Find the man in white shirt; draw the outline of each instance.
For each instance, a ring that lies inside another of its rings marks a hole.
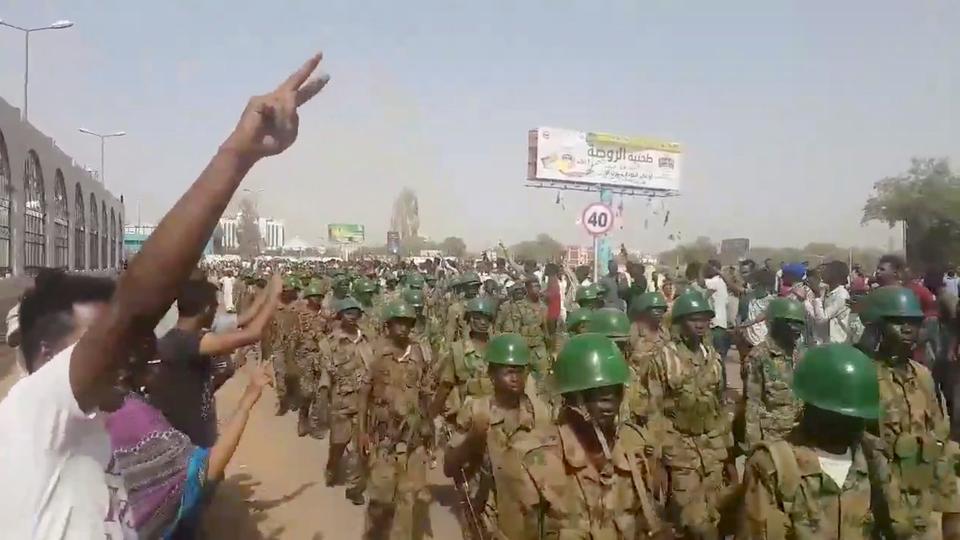
[[[16,383],[0,406],[0,537],[18,540],[117,539],[128,537],[112,519],[117,513],[109,511],[114,492],[107,488],[106,471],[111,449],[98,412],[118,409],[126,392],[121,383],[129,363],[141,364],[156,356],[153,328],[172,303],[180,285],[187,280],[198,261],[220,215],[252,166],[262,158],[285,151],[297,138],[297,108],[318,93],[329,79],[325,76],[307,81],[321,60],[318,54],[269,94],[252,97],[233,132],[220,147],[205,170],[168,213],[124,272],[106,309],[101,309],[104,290],[91,277],[57,275],[55,279],[38,276],[34,298],[24,300],[19,314],[24,360],[31,374]]]
[[[850,296],[846,288],[848,276],[847,264],[841,261],[832,261],[823,267],[823,276],[828,291],[825,296],[818,296],[815,291],[810,299],[813,307],[814,338],[817,344],[836,343],[852,344],[850,325],[851,310],[848,303]]]
[[[235,313],[236,311],[234,303],[234,285],[235,281],[231,270],[227,270],[225,276],[219,279],[219,285],[222,295],[222,303],[226,312],[229,313]]]
[[[710,260],[704,268],[704,284],[707,291],[708,302],[713,309],[715,315],[711,322],[711,328],[714,338],[714,345],[721,358],[725,358],[730,346],[730,341],[728,331],[728,307],[729,295],[727,285],[721,274],[721,266],[718,260]]]

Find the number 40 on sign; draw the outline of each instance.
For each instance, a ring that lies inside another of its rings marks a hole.
[[[595,236],[602,235],[608,232],[612,228],[613,222],[613,212],[610,207],[602,203],[593,203],[584,210],[582,218],[582,223],[587,232]]]

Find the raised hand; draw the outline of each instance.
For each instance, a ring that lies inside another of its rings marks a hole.
[[[255,160],[280,153],[290,146],[297,139],[299,119],[296,108],[308,101],[323,89],[329,80],[329,75],[323,74],[307,81],[319,64],[323,55],[317,54],[310,59],[301,67],[270,93],[252,97],[248,103],[234,131],[224,143],[223,148],[233,151],[246,158]]]

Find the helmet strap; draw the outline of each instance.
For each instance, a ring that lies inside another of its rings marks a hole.
[[[584,402],[582,393],[578,392],[576,395],[576,405],[568,405],[569,409],[577,414],[587,423],[591,426],[600,445],[605,459],[608,461],[612,459],[612,453],[606,438],[602,430],[596,421],[589,413]],[[619,416],[617,422],[619,425]]]

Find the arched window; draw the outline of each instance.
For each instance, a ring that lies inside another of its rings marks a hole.
[[[77,183],[75,190],[75,218],[74,222],[75,266],[75,270],[86,270],[86,250],[87,243],[85,225],[86,214],[82,189],[80,183]]]
[[[116,215],[114,209],[110,208],[110,267],[117,267],[116,253],[117,255],[117,245],[116,241],[117,235],[117,230]]]
[[[12,268],[11,233],[11,214],[12,174],[6,145],[2,132],[0,132],[0,274],[9,274]]]
[[[109,225],[105,202],[101,201],[101,264],[100,268],[109,268],[110,266],[108,245],[109,241],[108,242]]]
[[[46,206],[43,176],[38,155],[35,151],[30,150],[25,161],[24,172],[24,216],[25,220],[24,237],[24,269],[29,272],[34,271],[46,266]]]
[[[61,170],[57,169],[55,175],[55,202],[53,219],[55,227],[54,251],[54,266],[61,268],[68,268],[69,264],[69,207],[64,178]]]
[[[89,238],[89,269],[100,269],[99,260],[99,230],[98,226],[99,218],[99,209],[95,195],[91,193],[89,198],[90,216],[90,223],[88,224]]]

